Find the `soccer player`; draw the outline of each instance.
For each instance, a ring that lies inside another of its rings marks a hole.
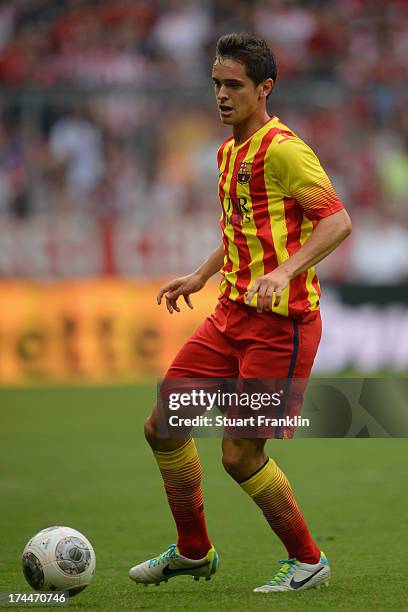
[[[321,335],[319,304],[320,289],[314,266],[336,248],[352,232],[350,219],[313,151],[277,117],[267,114],[266,101],[276,81],[277,71],[274,57],[264,40],[245,34],[228,34],[218,40],[212,74],[217,105],[222,123],[232,126],[232,136],[220,146],[218,154],[222,244],[194,273],[173,280],[161,288],[158,294],[158,305],[164,296],[168,312],[180,311],[178,300],[181,296],[192,309],[190,295],[201,290],[209,278],[218,272],[222,274],[221,295],[214,313],[202,323],[178,353],[166,374],[167,378],[309,378]],[[296,591],[326,585],[331,572],[328,561],[311,536],[287,478],[273,459],[264,453],[265,439],[224,437],[222,446],[224,468],[260,508],[271,528],[287,549],[288,558],[270,580],[255,588],[256,592]],[[156,584],[182,574],[210,578],[217,570],[218,556],[207,534],[201,486],[201,466],[194,441],[191,437],[168,439],[158,437],[157,407],[145,423],[145,434],[159,467],[178,532],[178,542],[159,555],[132,568],[129,576],[138,583]]]

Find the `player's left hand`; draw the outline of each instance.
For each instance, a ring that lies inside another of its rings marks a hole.
[[[283,290],[286,288],[290,280],[290,276],[282,270],[276,268],[275,270],[256,279],[252,287],[246,296],[245,303],[249,305],[254,295],[257,294],[257,312],[267,312],[272,310],[272,299],[275,295],[273,304],[276,308],[281,300]]]

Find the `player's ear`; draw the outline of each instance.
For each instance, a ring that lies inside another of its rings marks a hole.
[[[266,98],[270,93],[272,90],[274,83],[273,79],[269,78],[264,80],[261,84],[261,96]]]

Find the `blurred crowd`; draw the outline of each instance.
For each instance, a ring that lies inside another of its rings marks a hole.
[[[30,274],[30,258],[17,269],[2,265],[5,255],[13,252],[13,231],[23,238],[62,225],[67,233],[80,235],[85,223],[102,224],[102,249],[110,248],[108,272],[160,274],[189,268],[219,241],[215,158],[217,147],[230,133],[220,124],[212,98],[210,70],[217,38],[226,31],[253,31],[268,40],[278,59],[278,81],[269,108],[314,148],[353,218],[355,231],[345,247],[323,264],[323,275],[336,281],[355,280],[390,283],[408,280],[408,134],[407,99],[408,3],[403,0],[378,1],[374,0],[204,0],[0,0],[0,265],[0,274]],[[91,257],[81,273],[95,274],[107,268],[95,266],[96,257]],[[202,245],[184,245],[199,226]],[[166,245],[169,255],[155,259],[157,244]]]

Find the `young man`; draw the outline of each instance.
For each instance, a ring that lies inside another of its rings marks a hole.
[[[264,41],[246,34],[231,34],[219,38],[212,75],[218,109],[223,123],[232,126],[233,135],[219,148],[218,157],[223,242],[209,258],[193,273],[170,282],[159,290],[158,305],[165,296],[168,312],[179,311],[178,299],[181,295],[191,309],[190,295],[202,289],[209,278],[221,270],[221,297],[213,315],[206,319],[182,348],[169,368],[166,378],[308,378],[320,340],[319,283],[313,266],[336,248],[351,233],[351,222],[313,151],[275,116],[268,116],[265,101],[273,89],[277,72],[274,57]],[[224,468],[260,508],[271,528],[287,548],[288,558],[273,578],[254,590],[260,592],[301,590],[326,584],[330,575],[329,562],[313,541],[286,477],[273,460],[264,453],[265,439],[238,439],[224,437],[222,447]],[[145,424],[145,434],[157,460],[178,532],[178,543],[156,557],[133,567],[129,576],[138,583],[157,584],[181,573],[208,579],[217,570],[218,557],[207,535],[201,487],[201,468],[193,438],[162,439],[158,436],[156,408]]]

